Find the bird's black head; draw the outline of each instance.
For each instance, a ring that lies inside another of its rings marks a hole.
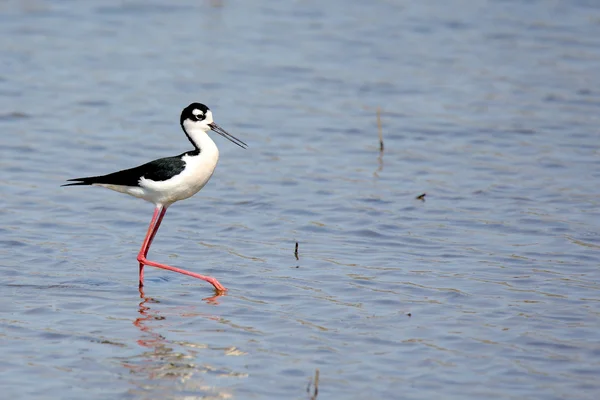
[[[212,112],[206,105],[199,103],[192,103],[183,110],[181,114],[180,121],[181,126],[191,142],[197,147],[198,138],[194,139],[194,137],[200,132],[206,133],[211,130],[226,138],[242,148],[246,148],[247,146],[244,142],[236,138],[217,125],[213,120]]]
[[[184,121],[189,119],[189,120],[194,122],[199,121],[203,121],[207,116],[210,110],[207,106],[201,103],[193,103],[183,109],[180,119],[180,124],[183,126]]]

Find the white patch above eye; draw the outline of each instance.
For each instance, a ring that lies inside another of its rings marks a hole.
[[[205,114],[200,110],[196,109],[195,108],[192,112],[194,116],[199,117],[197,116],[202,116]]]

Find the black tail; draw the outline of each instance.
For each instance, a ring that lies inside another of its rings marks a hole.
[[[153,171],[156,169],[155,164],[161,165],[165,160],[169,161],[169,159],[159,159],[138,167],[128,169],[112,173],[105,175],[79,178],[69,179],[68,182],[76,182],[62,185],[63,186],[91,185],[96,184],[118,185],[123,186],[130,186],[134,187],[139,185],[140,178],[147,174],[149,179],[165,180],[171,177],[168,173],[166,178],[162,179],[162,175],[158,175]],[[181,162],[179,174],[184,168],[185,162],[181,161],[179,156],[175,159]],[[164,168],[159,171],[162,172]],[[165,171],[170,172],[170,170],[166,170]]]
[[[68,179],[69,182],[73,181],[76,183],[69,183],[61,185],[61,187],[66,186],[88,185],[91,185],[95,183],[98,183],[98,178],[100,177],[87,177],[83,178],[80,178]]]

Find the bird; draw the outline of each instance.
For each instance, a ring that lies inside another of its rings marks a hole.
[[[173,203],[189,198],[201,190],[207,183],[213,174],[219,158],[219,150],[208,134],[209,130],[215,132],[244,149],[249,145],[230,134],[214,122],[212,111],[204,104],[195,102],[184,108],[180,117],[180,125],[186,136],[193,146],[193,150],[185,152],[176,156],[161,158],[136,167],[119,171],[104,175],[69,179],[63,186],[84,186],[88,185],[102,187],[143,199],[154,204],[155,209],[143,243],[137,257],[139,264],[139,288],[144,286],[144,266],[152,266],[198,278],[212,284],[217,292],[221,293],[227,290],[217,279],[146,259],[150,248],[167,210]]]

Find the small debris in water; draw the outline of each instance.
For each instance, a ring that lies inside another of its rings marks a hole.
[[[383,153],[384,151],[384,146],[382,133],[381,114],[381,108],[379,107],[377,107],[377,122],[379,138],[380,148],[380,153]]]
[[[0,120],[12,121],[14,120],[27,119],[31,117],[30,115],[23,112],[18,111],[14,111],[12,112],[4,113],[0,113]]]
[[[122,343],[115,342],[108,340],[101,340],[91,339],[93,340],[89,340],[92,342],[112,345],[120,347],[126,347],[126,345]]]
[[[420,200],[424,202],[425,200],[426,193],[424,193],[416,197],[417,200]]]
[[[319,377],[319,369],[317,368],[315,372],[314,383],[314,390],[312,395],[309,400],[316,400],[318,395]],[[309,381],[307,388],[307,392],[310,396],[310,389],[313,382],[312,377]]]
[[[407,316],[410,317],[413,315],[411,313],[407,313]]]
[[[298,249],[298,247],[299,245],[297,241],[295,244],[295,249],[294,253],[296,260],[299,260]]]

